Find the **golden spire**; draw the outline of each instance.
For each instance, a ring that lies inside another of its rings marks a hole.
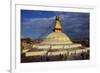
[[[54,32],[61,32],[62,30],[62,28],[60,22],[59,16],[56,16],[56,20],[54,30]]]

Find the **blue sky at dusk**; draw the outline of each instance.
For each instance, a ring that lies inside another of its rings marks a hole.
[[[60,17],[61,27],[62,25],[62,30],[65,34],[69,36],[73,39],[81,39],[88,38],[89,36],[89,13],[85,13],[71,12],[64,12],[48,11],[44,11],[28,10],[21,10],[21,37],[24,38],[33,38],[31,39],[45,38],[49,33],[53,32],[53,29],[55,25],[55,16],[59,16]]]

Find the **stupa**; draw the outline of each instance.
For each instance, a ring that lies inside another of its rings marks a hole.
[[[39,44],[37,44],[33,45],[33,48],[42,49],[68,49],[72,48],[81,47],[81,44],[77,44],[73,43],[69,37],[68,35],[67,37],[67,35],[63,33],[62,28],[60,23],[60,19],[59,16],[56,16],[55,22],[55,26],[52,33],[51,33]]]
[[[41,56],[39,57],[44,56],[44,57],[47,56],[55,56],[59,55],[70,56],[72,54],[76,54],[86,52],[90,49],[85,47],[84,49],[83,46],[81,44],[73,43],[68,35],[67,35],[61,30],[64,28],[61,27],[60,20],[59,16],[56,16],[55,22],[55,26],[52,33],[49,34],[42,42],[35,44],[33,44],[33,48],[29,51],[28,50],[25,54],[26,57],[31,56]]]

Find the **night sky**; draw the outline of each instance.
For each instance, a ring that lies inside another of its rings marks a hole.
[[[64,33],[70,37],[70,38],[75,39],[82,39],[89,38],[89,13],[85,13],[73,12],[64,12],[48,11],[44,11],[28,10],[21,10],[21,38],[29,38],[34,39],[45,38],[49,33],[53,32],[53,30],[55,23],[55,16],[59,16],[60,18],[61,25]]]

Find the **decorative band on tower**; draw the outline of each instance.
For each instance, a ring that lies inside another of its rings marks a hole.
[[[60,23],[60,19],[59,16],[56,16],[55,24],[54,31],[55,32],[62,32],[62,28]]]

